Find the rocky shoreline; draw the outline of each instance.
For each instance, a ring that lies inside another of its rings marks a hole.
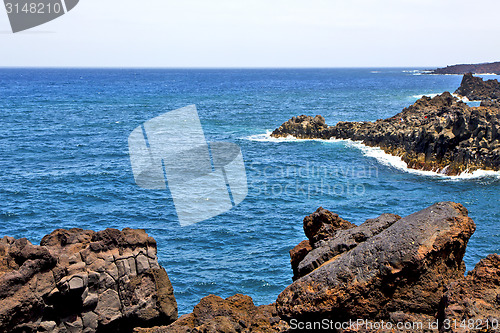
[[[492,62],[494,63],[470,64],[463,64],[448,66],[444,68],[440,68],[430,71],[430,74],[455,74],[462,75],[467,73],[482,74],[495,74],[500,75],[500,62]]]
[[[465,276],[464,255],[468,241],[477,228],[464,206],[451,202],[442,202],[405,217],[387,213],[356,225],[321,207],[303,220],[303,228],[307,239],[290,251],[293,281],[277,298],[275,304],[255,306],[250,296],[237,295],[224,299],[214,295],[205,296],[191,313],[178,318],[176,301],[166,270],[158,265],[156,254],[156,242],[142,230],[125,229],[121,231],[110,229],[98,232],[78,229],[65,230],[59,229],[44,237],[38,247],[23,239],[4,238],[0,240],[0,332],[133,332],[139,333],[238,332],[287,332],[320,331],[316,325],[329,325],[332,332],[469,332],[459,324],[471,320],[480,332],[495,332],[500,325],[500,256],[494,253],[483,259]],[[350,321],[358,323],[347,327],[334,326]],[[408,328],[405,324],[421,325]]]
[[[472,172],[478,169],[500,171],[500,105],[498,97],[500,97],[500,84],[495,80],[484,81],[469,74],[464,76],[462,83],[456,94],[482,100],[481,107],[471,107],[456,97],[447,92],[433,98],[425,96],[393,117],[372,122],[340,122],[333,126],[328,126],[322,116],[311,117],[304,115],[292,118],[273,131],[271,136],[278,138],[291,136],[301,139],[347,139],[359,141],[368,146],[378,147],[387,153],[401,158],[409,168],[437,172],[447,175],[458,175],[464,172]]]

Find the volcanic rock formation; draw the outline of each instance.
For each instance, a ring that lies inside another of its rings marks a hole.
[[[121,230],[109,229],[100,232],[78,229],[65,230],[59,229],[44,237],[40,246],[32,245],[26,238],[16,239],[7,236],[0,240],[0,331],[5,332],[131,332],[135,326],[152,326],[159,323],[169,323],[177,320],[177,306],[172,287],[166,272],[158,263],[156,253],[156,242],[142,230],[125,229]]]
[[[175,322],[168,326],[163,326],[145,329],[136,328],[135,333],[184,333],[199,332],[214,333],[218,332],[239,333],[268,333],[287,332],[289,327],[287,323],[279,318],[277,314],[275,304],[265,305],[256,307],[253,302],[251,297],[238,294],[225,299],[212,295],[203,298],[198,305],[195,306],[192,313],[182,316]]]
[[[313,250],[308,253],[300,263],[298,267],[299,278],[282,292],[277,298],[277,308],[279,316],[288,321],[295,319],[306,321],[329,319],[339,322],[361,319],[394,321],[403,320],[417,320],[428,322],[437,316],[442,296],[449,283],[463,279],[465,270],[463,258],[468,240],[475,230],[475,223],[467,216],[468,212],[462,205],[449,202],[441,202],[404,218],[391,214],[384,214],[377,218],[369,220],[357,227],[346,229],[339,229],[331,236],[312,245]]]
[[[360,141],[366,145],[380,148],[389,154],[400,157],[410,168],[433,171],[448,175],[457,175],[463,172],[471,172],[479,169],[500,171],[500,107],[495,100],[486,100],[481,107],[470,107],[449,93],[446,92],[433,98],[425,96],[393,117],[372,122],[339,122],[335,126],[317,125],[316,119],[324,118],[305,116],[295,117],[286,122],[271,134],[274,138],[293,136],[303,139],[348,139]],[[462,91],[466,93],[468,85],[464,85]]]
[[[491,101],[495,101],[500,100],[500,83],[497,79],[484,81],[482,78],[473,76],[472,73],[469,73],[464,76],[462,80],[461,85],[454,93],[461,96],[466,97],[470,100]]]

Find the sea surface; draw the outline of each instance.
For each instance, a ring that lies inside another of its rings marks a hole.
[[[500,252],[500,177],[496,174],[481,173],[454,178],[409,171],[399,162],[378,151],[350,141],[273,140],[267,134],[292,116],[321,114],[332,125],[340,121],[370,121],[395,115],[422,96],[455,90],[460,85],[461,76],[421,75],[412,68],[368,69],[38,69],[0,69],[0,235],[27,238],[35,244],[54,229],[75,227],[97,230],[108,228],[143,228],[157,240],[159,260],[170,276],[181,315],[190,312],[202,297],[213,293],[226,298],[239,292],[252,296],[256,304],[270,304],[284,288],[292,282],[288,251],[305,238],[302,228],[302,219],[321,206],[356,224],[384,213],[394,213],[405,216],[439,201],[450,200],[464,204],[477,225],[477,231],[470,240],[465,259],[468,270],[489,253]],[[191,104],[196,104],[207,141],[231,141],[241,147],[248,179],[249,193],[243,202],[228,212],[189,227],[180,227],[169,191],[141,189],[135,184],[128,152],[128,135],[145,121],[164,113]]]

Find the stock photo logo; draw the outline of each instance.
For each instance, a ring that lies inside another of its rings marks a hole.
[[[204,135],[199,117],[195,106],[191,105],[183,108],[168,112],[150,120],[133,130],[128,139],[130,160],[136,184],[141,188],[154,190],[167,189],[167,183],[171,194],[179,221],[181,226],[188,226],[216,216],[226,212],[243,201],[248,193],[246,171],[240,147],[235,144],[227,142],[207,142]]]
[[[4,3],[13,33],[15,33],[29,29],[44,24],[57,18],[65,14],[74,8],[78,4],[79,0],[4,0]]]

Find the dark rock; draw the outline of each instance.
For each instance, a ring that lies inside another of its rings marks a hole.
[[[283,124],[271,134],[274,137],[286,137],[291,136],[302,139],[307,139],[326,138],[328,135],[327,131],[328,127],[325,122],[325,120],[322,116],[318,115],[314,117],[304,115],[300,115],[302,116],[293,117],[289,120]]]
[[[476,266],[464,279],[453,282],[449,285],[443,297],[440,312],[440,332],[468,332],[472,331],[489,332],[497,332],[500,328],[500,258],[499,254],[492,254],[479,262]],[[465,319],[466,325],[472,322],[474,329],[460,326]]]
[[[470,64],[462,64],[450,66],[443,68],[439,68],[435,70],[431,71],[431,74],[458,74],[462,75],[468,73],[483,74],[487,74],[492,73],[500,75],[500,62],[494,62],[492,63]]]
[[[400,219],[400,216],[392,214],[384,214],[379,217],[374,219],[369,219],[359,226],[345,230],[341,230],[334,234],[330,238],[315,244],[314,249],[311,250],[297,266],[295,277],[301,277],[311,272],[326,262],[335,257],[354,248],[360,244],[367,241],[372,237],[382,232]]]
[[[452,281],[463,278],[465,266],[462,260],[468,240],[475,230],[475,225],[463,205],[443,201],[421,211],[400,219],[394,215],[383,215],[377,219],[369,220],[359,227],[340,231],[331,238],[320,241],[317,247],[308,254],[304,260],[322,258],[325,262],[297,280],[279,295],[277,301],[277,309],[281,319],[316,320],[328,319],[344,322],[350,319],[389,320],[396,318],[431,319],[436,315],[441,298],[446,286]],[[335,242],[336,237],[342,238]],[[312,253],[318,251],[318,255]]]
[[[482,100],[480,106],[489,108],[493,108],[500,109],[500,99],[489,99],[487,100]],[[500,112],[500,110],[497,111]]]
[[[225,299],[212,295],[203,298],[198,305],[195,306],[192,313],[182,316],[175,322],[168,326],[163,326],[146,329],[138,328],[134,331],[137,333],[176,333],[199,332],[209,333],[224,332],[230,333],[243,332],[269,333],[280,332],[285,332],[288,328],[288,324],[280,319],[277,314],[275,304],[267,305],[256,307],[249,296],[237,294],[237,295]]]
[[[495,100],[500,99],[500,83],[496,80],[489,80],[485,81],[479,77],[474,77],[472,73],[467,73],[463,78],[460,87],[454,93],[461,96],[466,97],[470,100],[476,100],[484,101]],[[486,106],[484,103],[482,106]]]
[[[320,241],[332,237],[339,230],[346,230],[355,227],[355,225],[341,218],[337,215],[321,207],[312,214],[304,218],[303,223],[303,227],[305,234],[309,239],[300,243],[290,251],[291,265],[294,273],[293,280],[297,279],[299,275],[298,267],[300,263],[316,245]]]
[[[318,138],[325,139],[333,138],[361,141],[367,146],[379,147],[389,154],[400,157],[407,164],[409,168],[433,171],[449,175],[457,175],[466,171],[470,172],[480,169],[500,171],[500,109],[492,107],[470,107],[447,92],[432,98],[424,96],[414,104],[393,117],[373,122],[340,122],[336,125],[320,131],[316,133]],[[280,135],[295,135],[295,131],[285,132],[290,126],[282,126],[279,131]]]
[[[478,169],[495,170],[500,170],[500,114],[498,109],[479,107],[470,107],[447,92],[433,98],[424,97],[392,118],[377,121],[373,123],[340,123],[331,129],[332,135],[338,138],[362,140],[365,145],[380,147],[387,153],[400,157],[410,168],[434,171],[450,175],[456,175],[466,171],[471,172]]]
[[[125,229],[121,231],[114,229],[108,229],[100,232],[78,229],[65,230],[59,229],[41,239],[41,246],[35,246],[25,239],[16,240],[7,236],[0,240],[0,331],[45,332],[86,332],[109,331],[131,332],[134,326],[152,326],[160,322],[169,323],[177,320],[177,307],[170,282],[164,269],[159,266],[156,255],[156,242],[142,230]]]

